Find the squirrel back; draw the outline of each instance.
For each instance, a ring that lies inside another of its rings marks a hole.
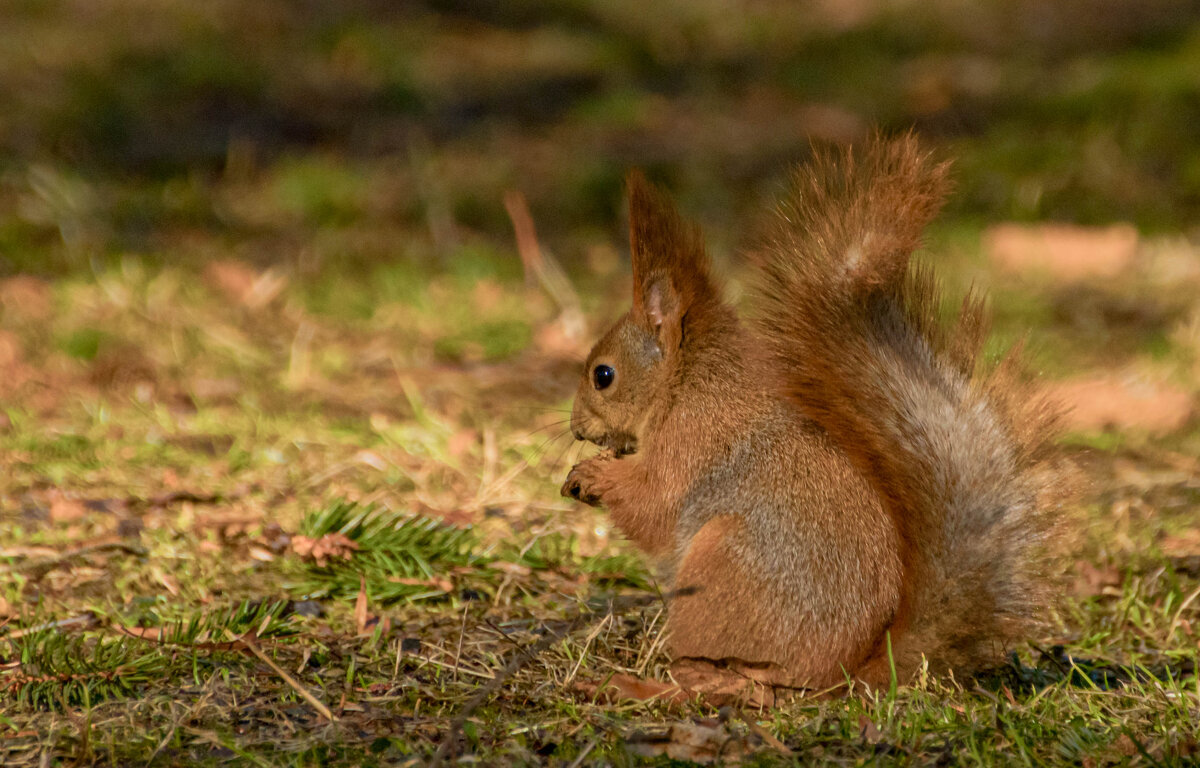
[[[769,350],[786,396],[826,432],[874,488],[899,533],[903,574],[900,601],[886,638],[857,675],[878,682],[888,679],[893,665],[902,678],[914,672],[924,656],[935,671],[976,669],[991,662],[1036,624],[1048,602],[1047,546],[1058,529],[1058,509],[1065,497],[1063,474],[1051,448],[1057,422],[1057,410],[1019,382],[1016,350],[989,374],[981,376],[977,359],[987,328],[982,299],[968,293],[952,328],[939,322],[940,290],[929,269],[909,263],[925,227],[939,209],[948,189],[947,164],[934,164],[911,135],[894,141],[875,139],[860,151],[827,152],[794,174],[789,198],[781,205],[767,245],[759,254],[758,311],[754,324]]]

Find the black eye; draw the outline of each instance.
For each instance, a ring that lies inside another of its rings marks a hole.
[[[615,370],[611,367],[607,365],[597,365],[593,371],[593,381],[594,385],[597,390],[602,390],[611,385],[615,377]]]

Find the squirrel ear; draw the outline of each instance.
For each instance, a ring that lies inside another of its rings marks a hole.
[[[643,312],[650,326],[657,331],[666,323],[672,323],[678,320],[678,301],[667,278],[662,277],[653,281],[645,290],[642,302]]]
[[[667,276],[658,276],[651,281],[640,298],[640,318],[645,328],[656,337],[660,350],[669,354],[680,347],[682,340],[682,307],[679,296]]]
[[[630,208],[630,231],[633,274],[633,314],[656,336],[664,350],[677,349],[682,338],[682,319],[684,314],[699,306],[719,305],[719,297],[709,275],[708,260],[698,227],[682,218],[668,196],[653,185],[638,171],[632,171],[627,178]]]

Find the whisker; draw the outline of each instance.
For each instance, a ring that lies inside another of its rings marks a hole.
[[[554,462],[551,463],[549,470],[552,473],[557,472],[561,465],[563,459],[567,456],[574,445],[578,443],[582,450],[583,441],[573,441],[572,443],[568,444],[564,450],[559,453]],[[574,461],[570,466],[574,466]]]
[[[514,404],[506,406],[507,410],[514,412],[521,412],[542,414],[543,413],[558,413],[567,414],[571,413],[571,408],[565,407],[539,406]]]
[[[547,438],[532,451],[528,460],[531,463],[540,457],[551,445],[570,433],[570,428],[562,430],[558,433]]]
[[[560,427],[565,424],[569,424],[571,420],[568,416],[568,418],[558,420],[534,429],[523,435],[523,437],[527,438],[545,430],[551,429],[556,427]]]

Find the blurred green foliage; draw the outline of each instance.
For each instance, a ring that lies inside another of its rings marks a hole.
[[[818,142],[855,140],[874,128],[917,131],[957,161],[959,188],[950,213],[967,220],[1132,220],[1144,229],[1190,229],[1200,216],[1200,9],[1185,0],[1097,0],[894,3],[877,0],[786,2],[556,0],[474,3],[461,0],[310,2],[29,0],[5,4],[0,33],[0,270],[56,274],[135,252],[156,260],[202,262],[235,243],[247,260],[317,270],[328,260],[365,266],[400,258],[442,268],[466,242],[508,246],[512,235],[501,201],[505,188],[524,191],[546,243],[571,264],[598,235],[619,236],[621,177],[630,166],[645,166],[706,223],[721,251],[734,249],[748,236],[755,211],[778,190],[785,169]]]

